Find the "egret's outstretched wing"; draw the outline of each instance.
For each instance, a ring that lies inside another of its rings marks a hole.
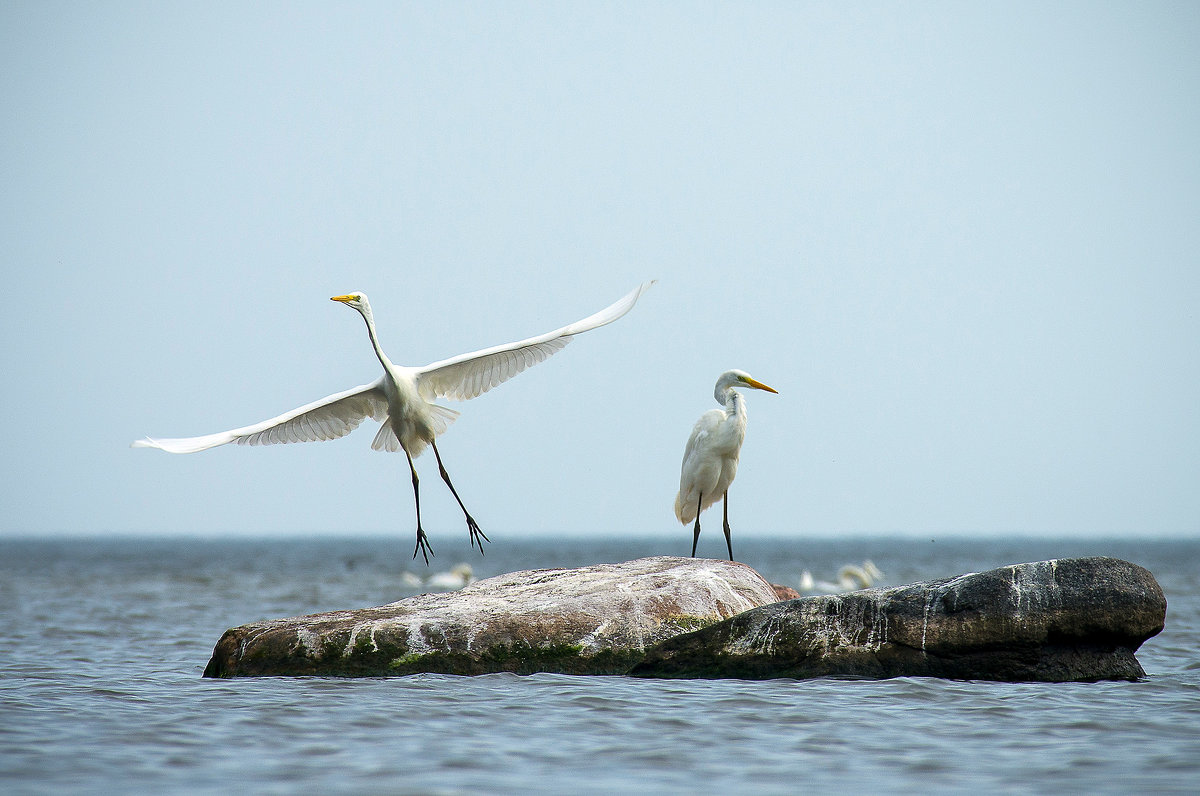
[[[375,382],[332,395],[257,424],[214,434],[188,438],[166,439],[144,439],[133,442],[131,447],[151,447],[174,453],[192,453],[232,442],[250,445],[259,445],[335,439],[350,433],[368,417],[383,421],[387,415],[387,404],[382,379]]]
[[[464,400],[476,397],[530,367],[543,361],[569,343],[574,335],[611,323],[629,312],[640,297],[655,281],[650,281],[643,284],[612,305],[588,317],[554,331],[520,341],[500,345],[436,362],[416,370],[416,381],[421,397],[428,401],[441,397]]]

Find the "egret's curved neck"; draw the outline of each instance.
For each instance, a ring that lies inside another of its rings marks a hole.
[[[367,327],[370,340],[377,356],[386,371],[390,371],[392,367],[392,363],[382,349],[378,339],[377,333],[372,314],[368,306],[361,312]]]
[[[728,416],[741,415],[746,415],[746,409],[745,402],[741,394],[732,388],[732,386],[719,386],[716,392],[715,396],[718,402],[723,405]]]

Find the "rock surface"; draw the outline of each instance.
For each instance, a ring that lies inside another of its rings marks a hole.
[[[803,596],[796,590],[788,586],[777,584],[771,584],[776,596],[777,601],[795,599]]]
[[[1113,558],[1085,558],[1029,563],[908,586],[792,600],[760,607],[700,630],[674,637],[651,649],[629,674],[645,677],[766,679],[826,676],[870,677],[919,676],[1007,681],[1086,681],[1139,678],[1145,675],[1134,655],[1140,644],[1163,629],[1166,605],[1162,590],[1148,570]]]
[[[555,672],[575,674],[622,674],[641,659],[647,646],[777,600],[774,588],[747,565],[718,560],[656,557],[574,569],[531,570],[480,580],[457,592],[421,595],[380,607],[327,613],[250,624],[228,630],[219,641],[204,674],[209,677],[264,675],[378,676],[431,672],[458,674]]]

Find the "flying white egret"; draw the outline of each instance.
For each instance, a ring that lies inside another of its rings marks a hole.
[[[458,400],[474,398],[561,350],[578,334],[612,323],[626,314],[654,281],[646,282],[609,307],[569,325],[541,335],[456,356],[421,367],[395,366],[380,347],[370,305],[365,294],[357,292],[331,298],[357,310],[365,320],[369,338],[385,373],[376,381],[343,391],[256,424],[204,436],[172,439],[145,439],[133,442],[133,447],[151,447],[174,453],[192,453],[228,443],[255,445],[336,439],[348,434],[369,417],[382,423],[372,443],[373,450],[393,452],[404,450],[410,467],[417,517],[415,558],[419,551],[427,563],[432,550],[420,521],[419,479],[413,461],[429,444],[435,452],[440,474],[464,512],[472,546],[489,541],[465,507],[444,466],[435,440],[460,413],[431,402],[440,397]]]
[[[742,386],[777,393],[775,389],[755,380],[743,371],[734,369],[723,373],[716,382],[714,397],[725,408],[711,410],[703,414],[695,425],[686,446],[681,471],[680,485],[675,504],[675,514],[682,525],[695,520],[692,554],[694,558],[700,531],[700,513],[722,498],[724,511],[723,527],[731,562],[733,558],[728,517],[728,490],[736,475],[739,456],[747,425],[747,412],[744,398],[733,387]]]

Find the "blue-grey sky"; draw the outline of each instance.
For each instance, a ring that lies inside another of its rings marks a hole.
[[[659,533],[686,542],[671,512],[683,446],[723,369],[744,368],[781,394],[749,393],[750,427],[730,505],[735,534],[1196,534],[1200,527],[1200,7],[1193,3],[212,3],[16,3],[0,5],[0,250],[6,281],[0,533],[413,533],[412,496],[404,457],[370,451],[374,423],[339,441],[260,448],[230,446],[184,457],[127,447],[135,437],[200,435],[254,422],[379,375],[360,317],[327,298],[356,289],[370,293],[384,346],[395,362],[414,365],[549,330],[598,310],[648,278],[660,280],[625,319],[583,336],[547,362],[467,404],[439,446],[467,504],[496,543],[509,534]],[[442,558],[468,554],[463,519],[428,456],[419,458],[425,526]],[[709,533],[719,533],[719,509],[704,515]]]

